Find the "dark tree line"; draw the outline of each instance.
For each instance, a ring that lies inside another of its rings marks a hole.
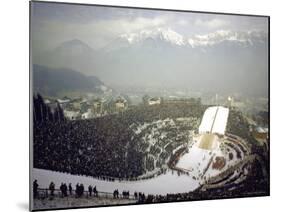
[[[33,119],[34,123],[37,122],[41,123],[44,122],[57,122],[62,121],[65,119],[64,116],[62,108],[61,108],[59,103],[55,103],[55,107],[53,108],[52,108],[44,102],[44,101],[43,97],[39,94],[35,94],[33,97]]]

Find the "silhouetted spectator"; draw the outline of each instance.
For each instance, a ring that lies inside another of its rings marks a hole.
[[[49,189],[51,193],[49,194],[52,196],[54,196],[55,185],[52,181],[49,186]]]
[[[93,189],[91,185],[89,185],[88,190],[90,198],[92,195],[92,193]]]
[[[84,193],[84,185],[82,184],[80,184],[80,195],[81,197]]]
[[[79,195],[79,191],[80,187],[78,182],[76,185],[76,189],[75,192],[77,198]]]
[[[72,186],[70,182],[68,186],[69,194],[72,195]]]
[[[98,196],[98,192],[96,186],[94,186],[93,191],[94,194],[97,198]]]
[[[37,181],[36,179],[33,183],[33,197],[36,198],[38,197],[38,186],[39,186],[37,182]]]
[[[63,187],[63,193],[65,197],[69,196],[67,194],[67,186],[64,182]]]
[[[60,189],[61,193],[61,197],[64,197],[64,192],[63,183],[61,183]]]

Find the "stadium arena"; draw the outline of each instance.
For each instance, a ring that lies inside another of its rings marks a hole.
[[[149,106],[137,106],[120,113],[97,118],[90,120],[80,120],[53,122],[44,122],[36,123],[34,133],[34,167],[31,179],[38,181],[40,191],[40,198],[34,198],[34,205],[36,209],[70,207],[76,206],[76,201],[50,201],[49,183],[53,181],[57,189],[61,183],[83,184],[85,187],[84,204],[95,206],[107,204],[130,204],[187,200],[193,200],[205,198],[221,198],[233,195],[233,191],[241,192],[235,188],[246,188],[243,183],[252,184],[246,181],[255,171],[254,161],[259,160],[258,156],[252,153],[251,147],[244,138],[232,133],[236,123],[227,121],[237,116],[236,112],[221,106],[215,106],[207,107],[201,104],[173,103],[168,103]],[[91,185],[96,186],[99,192],[99,199],[95,197],[91,198],[86,188]],[[113,194],[116,190],[130,195],[120,195],[119,199]],[[245,125],[241,115],[237,123]],[[60,196],[62,192],[58,190],[56,195]],[[215,192],[211,197],[208,192]],[[222,188],[224,192],[216,192]],[[263,171],[264,176],[267,171]]]

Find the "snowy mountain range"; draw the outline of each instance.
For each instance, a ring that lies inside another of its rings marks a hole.
[[[240,32],[236,32],[228,30],[218,30],[218,31],[211,33],[203,35],[197,35],[193,37],[188,39],[188,43],[193,47],[202,46],[212,46],[218,44],[222,42],[227,41],[238,43],[239,43],[246,46],[248,45],[252,45],[256,42],[265,43],[266,41],[266,33],[262,31],[254,31]]]
[[[148,39],[152,39],[169,43],[173,45],[193,47],[200,46],[210,46],[215,45],[224,41],[229,41],[247,44],[253,45],[252,44],[257,41],[260,42],[265,42],[266,37],[266,33],[262,31],[255,31],[237,32],[229,30],[220,30],[210,33],[202,35],[196,35],[189,37],[185,37],[169,28],[165,29],[166,28],[157,28],[153,30],[142,30],[137,33],[132,33],[124,34],[120,35],[120,38],[126,39],[128,43],[132,44],[141,43]]]
[[[266,32],[260,31],[245,31],[237,32],[229,30],[220,30],[210,33],[201,35],[197,35],[186,37],[176,32],[169,28],[157,28],[152,30],[142,30],[136,33],[130,33],[122,34],[103,48],[100,50],[103,51],[108,52],[120,49],[120,48],[137,47],[149,46],[154,48],[156,46],[166,46],[170,45],[174,47],[189,48],[199,48],[212,47],[220,44],[224,42],[229,42],[234,45],[238,45],[246,47],[253,45],[256,43],[265,43],[267,38]]]
[[[185,44],[184,37],[178,33],[174,31],[169,28],[165,29],[161,28],[158,28],[154,30],[141,30],[140,32],[136,33],[123,34],[119,37],[126,39],[130,44],[139,43],[143,42],[144,40],[151,39],[157,40],[170,43],[175,45],[184,46]]]
[[[176,87],[176,86],[194,89],[235,91],[245,91],[255,93],[267,93],[267,74],[268,44],[267,33],[262,31],[241,31],[221,30],[206,34],[189,36],[184,36],[176,32],[169,28],[156,28],[132,33],[122,34],[114,39],[101,49],[94,50],[83,41],[76,39],[62,43],[56,48],[50,51],[46,52],[34,59],[34,63],[56,68],[60,67],[71,68],[79,71],[87,75],[93,75],[97,76],[108,85],[113,84],[163,87],[164,86]]]

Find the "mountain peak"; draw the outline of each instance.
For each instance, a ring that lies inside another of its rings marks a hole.
[[[84,45],[88,46],[86,43],[76,38],[74,38],[74,39],[63,42],[62,45]]]
[[[225,42],[229,42],[244,46],[251,46],[256,42],[260,43],[264,43],[267,36],[265,31],[241,31],[223,30],[219,30],[212,32],[204,34],[198,34],[189,37],[185,37],[170,28],[154,28],[152,29],[147,29],[141,30],[137,32],[123,34],[119,36],[118,41],[122,41],[125,46],[132,44],[140,44],[145,41],[159,41],[171,44],[175,46],[188,46],[193,48],[198,47],[210,47]]]
[[[55,49],[59,51],[59,52],[68,53],[76,54],[85,53],[90,54],[94,51],[93,50],[89,45],[82,41],[78,39],[71,39],[73,40],[69,40],[62,43]]]
[[[213,45],[221,43],[225,41],[230,41],[235,42],[239,44],[246,45],[253,45],[253,42],[264,42],[265,36],[265,32],[261,31],[242,31],[236,32],[238,31],[224,30],[217,30],[217,31],[210,33],[202,35],[196,35],[188,39],[188,42],[193,48],[199,46],[213,46]]]
[[[75,38],[75,39],[65,41],[61,43],[58,47],[58,48],[63,47],[67,47],[65,46],[72,47],[79,46],[90,49],[92,48],[87,44],[84,42],[80,40]]]
[[[139,43],[147,39],[151,39],[164,41],[175,45],[179,45],[180,46],[185,44],[183,36],[169,28],[157,28],[153,29],[147,30],[142,30],[136,33],[131,33],[123,34],[119,37],[126,40],[131,44],[135,43]]]

